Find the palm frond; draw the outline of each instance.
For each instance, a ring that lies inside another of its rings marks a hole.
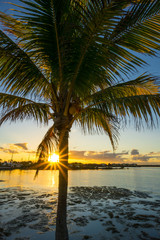
[[[149,54],[147,55],[155,55],[157,49],[160,49],[160,27],[159,23],[160,19],[160,1],[158,0],[150,1],[152,0],[141,0],[143,1],[139,1],[139,3],[134,5],[130,7],[126,13],[119,22],[116,27],[113,31],[109,38],[109,40],[114,42],[118,45],[128,48],[137,52]]]
[[[58,146],[58,142],[59,138],[58,137],[58,133],[54,125],[50,128],[49,129],[45,135],[43,139],[39,145],[37,149],[37,155],[40,161],[41,160],[47,160],[49,156],[49,154],[53,152],[53,149],[56,150]]]
[[[129,119],[134,119],[134,123],[136,128],[138,130],[146,125],[148,128],[152,128],[156,126],[156,121],[158,125],[158,123],[160,115],[160,94],[156,94],[158,95],[144,95],[134,96],[117,99],[117,101],[115,101],[116,106],[110,106],[116,114],[120,115],[125,122],[126,124],[126,115],[127,117],[128,115]]]
[[[144,74],[133,80],[129,81],[120,83],[99,91],[89,96],[89,98],[84,100],[86,103],[86,108],[91,109],[95,107],[99,109],[103,112],[110,112],[117,117],[125,121],[125,125],[127,122],[126,120],[128,116],[128,120],[133,118],[137,129],[141,128],[145,124],[147,124],[147,127],[155,127],[156,118],[158,120],[160,113],[160,98],[158,82],[158,78],[148,74]]]
[[[67,114],[69,103],[72,93],[73,89],[76,88],[76,83],[84,83],[83,76],[80,80],[78,77],[82,68],[85,74],[90,71],[84,67],[89,65],[91,59],[95,59],[100,45],[97,39],[98,36],[104,39],[104,32],[109,34],[109,33],[116,23],[118,16],[122,16],[123,12],[123,8],[129,1],[125,0],[119,2],[115,0],[110,5],[110,1],[99,1],[97,0],[93,1],[89,1],[85,5],[83,1],[78,0],[74,2],[76,6],[76,11],[81,14],[81,34],[79,40],[80,41],[76,41],[76,59],[72,64],[75,68],[70,85],[67,98],[65,110],[65,114]],[[94,53],[96,54],[91,56],[89,53]],[[86,58],[86,55],[90,57],[90,59]],[[96,66],[96,64],[93,65]]]
[[[24,37],[24,32],[25,34],[29,34],[29,33],[26,28],[25,25],[26,27],[27,22],[25,22],[21,20],[18,17],[17,19],[12,16],[0,11],[0,20],[5,32],[7,32],[11,35],[9,36],[14,36],[14,40],[16,41],[16,44],[20,38]],[[13,2],[12,4],[14,5]]]
[[[118,78],[122,78],[122,75],[126,75],[127,77],[137,70],[138,67],[142,67],[146,62],[139,56],[135,52],[140,52],[152,55],[154,55],[160,45],[160,40],[159,33],[160,31],[158,22],[160,21],[159,16],[159,1],[139,1],[139,3],[129,7],[122,9],[121,6],[117,6],[117,11],[119,8],[119,13],[113,11],[114,1],[109,3],[108,8],[111,14],[113,14],[112,18],[108,19],[110,24],[102,24],[94,19],[92,25],[96,24],[97,28],[102,30],[94,34],[81,63],[81,67],[76,76],[74,89],[81,95],[85,88],[89,89],[88,94],[90,94],[93,90],[93,82],[96,87],[99,83],[104,86],[114,81]],[[86,37],[82,38],[84,41],[79,43],[80,53],[75,52],[80,56],[82,55],[84,48],[87,44],[86,39],[91,39],[90,31],[86,29]],[[110,16],[105,10],[103,15],[101,11],[101,17]],[[146,25],[150,25],[150,28],[146,28]],[[134,50],[134,52],[127,49],[128,48]],[[92,21],[92,17],[90,16],[89,20]],[[142,46],[137,48],[137,44]],[[93,79],[92,83],[89,79]],[[79,89],[83,89],[80,93]],[[94,16],[95,11],[92,13]],[[137,18],[133,15],[136,14]],[[112,28],[110,28],[111,24]]]
[[[83,130],[84,133],[90,133],[88,134],[99,133],[104,133],[109,136],[110,141],[113,147],[113,149],[115,149],[118,139],[118,119],[110,113],[106,111],[105,112],[98,108],[94,107],[89,109],[87,108],[82,111],[78,116],[76,120],[76,121],[80,126]]]
[[[36,104],[37,102],[34,101],[28,98],[23,97],[10,94],[6,93],[0,92],[0,105],[2,108],[3,109],[9,109],[14,108],[25,105],[26,104],[31,103]],[[40,104],[45,104],[43,103],[39,103]],[[49,108],[49,105],[48,106]]]
[[[131,119],[134,120],[135,125],[138,130],[146,124],[148,128],[152,128],[155,127],[156,120],[158,124],[158,119],[160,116],[160,94],[150,95],[152,94],[148,95],[144,94],[146,95],[136,95],[120,97],[110,99],[110,98],[97,101],[96,103],[90,106],[89,107],[89,108],[94,107],[98,108],[105,112],[106,111],[111,112],[120,119],[124,121],[125,125],[126,125],[128,120],[130,121]]]
[[[8,120],[13,121],[28,119],[33,119],[40,123],[48,124],[48,120],[50,115],[50,107],[48,104],[42,103],[38,103],[28,99],[16,96],[10,94],[0,93],[0,105],[2,109],[1,114],[0,121],[0,125],[1,125]]]
[[[130,96],[141,95],[158,94],[159,92],[158,77],[156,77],[150,74],[145,73],[136,78],[137,79],[127,81],[123,81],[115,85],[114,84],[111,86],[104,89],[100,90],[95,93],[85,98],[84,101],[88,101],[87,100],[88,97],[89,103],[93,98],[93,102],[94,104],[97,100],[101,99],[101,101],[105,100],[107,98],[111,100],[117,98]]]
[[[1,86],[3,86],[5,91],[8,91],[14,94],[19,94],[23,95],[32,94],[37,94],[41,95],[43,91],[43,96],[45,96],[44,92],[48,93],[48,90],[50,86],[48,81],[44,76],[42,73],[34,63],[22,49],[8,37],[5,33],[0,30],[0,68],[1,82]]]
[[[62,48],[62,37],[61,26],[64,15],[68,10],[67,6],[70,1],[65,1],[65,8],[64,5],[64,1],[60,0],[60,1],[51,0],[41,1],[33,0],[35,1],[24,0],[20,0],[23,4],[23,6],[16,5],[16,9],[17,7],[19,8],[13,11],[18,11],[18,14],[13,16],[19,18],[21,22],[20,28],[21,32],[20,34],[19,27],[18,23],[15,24],[15,20],[3,15],[3,24],[10,29],[8,30],[19,38],[19,42],[25,51],[30,56],[35,60],[37,65],[41,65],[42,68],[42,63],[43,61],[45,70],[45,66],[54,73],[54,79],[59,80],[62,78]]]

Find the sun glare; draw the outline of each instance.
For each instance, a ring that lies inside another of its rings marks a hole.
[[[59,162],[59,155],[58,155],[54,153],[55,154],[50,155],[48,159],[48,161],[52,163],[56,163]]]

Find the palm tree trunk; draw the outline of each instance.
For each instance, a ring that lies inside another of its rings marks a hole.
[[[57,210],[56,229],[56,240],[67,240],[69,239],[68,235],[67,222],[67,197],[68,177],[68,145],[69,131],[67,130],[63,131],[61,131],[59,135],[60,136],[59,150],[59,185],[58,204]]]

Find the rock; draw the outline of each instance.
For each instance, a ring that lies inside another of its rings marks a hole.
[[[108,214],[110,217],[111,218],[115,217],[114,216],[112,212],[108,212]]]
[[[36,223],[38,224],[29,225],[29,228],[39,230],[42,232],[46,232],[51,230],[51,228],[49,226],[45,225],[41,222]]]
[[[149,234],[143,231],[140,232],[142,233],[144,237],[149,237]]]
[[[18,199],[21,200],[25,200],[25,197],[22,196],[18,196]]]
[[[93,215],[92,215],[89,217],[91,221],[92,219],[93,221],[98,219],[98,217]]]
[[[5,239],[5,238],[7,235],[4,229],[0,227],[0,239],[3,239],[1,240]]]
[[[77,204],[83,203],[82,202],[82,200],[78,199],[73,199],[73,202]]]
[[[103,186],[101,187],[71,187],[70,189],[74,195],[79,196],[81,200],[82,198],[86,200],[89,199],[96,199],[98,200],[106,198],[107,199],[116,199],[129,197],[133,195],[134,195],[133,192],[127,189],[113,187],[109,187]]]
[[[154,225],[149,223],[145,223],[140,225],[142,226],[140,227],[147,228],[154,228]]]
[[[41,208],[44,209],[52,209],[52,206],[48,204],[49,205],[45,205]]]
[[[124,232],[127,232],[129,229],[127,226],[124,230]]]
[[[133,215],[136,213],[131,211],[129,212],[127,212],[126,215],[127,219],[132,220],[133,219]]]
[[[137,223],[136,223],[132,225],[135,229],[136,228],[141,227],[141,225]]]
[[[89,222],[85,216],[81,216],[83,217],[78,217],[72,220],[77,223],[76,224],[76,225],[81,226],[86,226],[88,223]]]
[[[159,216],[160,212],[160,201],[153,199],[145,199],[148,195],[121,188],[101,186],[103,187],[73,187],[71,193],[69,190],[68,199],[68,224],[71,230],[70,233],[75,240],[78,235],[83,240],[92,238],[96,238],[91,233],[86,232],[87,228],[82,229],[88,224],[88,227],[96,226],[96,223],[101,224],[101,228],[103,229],[102,238],[105,239],[104,230],[109,231],[109,238],[114,239],[121,239],[120,228],[123,232],[122,240],[125,236],[125,231],[127,234],[134,234],[135,239],[153,239],[152,235],[145,236],[146,232],[152,232],[153,228],[156,237],[160,230],[160,220]],[[38,238],[38,234],[44,234],[44,238],[45,240],[49,231],[55,231],[55,225],[57,202],[57,195],[43,192],[20,191],[20,189],[10,189],[3,191],[0,197],[3,211],[0,218],[4,221],[0,225],[0,239],[13,239],[17,236],[21,236],[22,237],[15,240],[27,239],[23,235],[31,227],[30,231],[37,233],[37,240]],[[18,210],[15,216],[13,212],[15,204],[15,211]],[[13,235],[19,230],[20,235]],[[73,232],[78,229],[79,234]],[[12,236],[7,237],[7,232]],[[24,200],[20,201],[18,200],[24,197]],[[3,210],[7,214],[4,216]],[[41,235],[39,238],[43,238]]]
[[[77,204],[74,202],[68,201],[68,203],[67,204],[71,206],[73,206]]]
[[[105,230],[108,231],[112,231],[112,233],[119,233],[119,231],[114,227],[109,227]]]
[[[106,226],[110,225],[113,226],[114,224],[113,225],[112,221],[107,221],[101,225]]]
[[[151,196],[146,193],[137,191],[134,191],[134,195],[137,197],[142,198],[151,198]]]
[[[92,236],[86,235],[84,235],[83,239],[88,239],[92,238]]]
[[[21,237],[23,238],[19,237],[14,239],[15,240],[30,240],[30,238],[28,237]]]
[[[151,219],[147,218],[150,216],[146,215],[138,214],[140,215],[133,216],[132,219],[135,220],[144,221],[148,221]]]

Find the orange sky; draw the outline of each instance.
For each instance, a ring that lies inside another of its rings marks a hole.
[[[131,151],[127,151],[115,152],[108,150],[110,151],[93,151],[71,150],[69,153],[69,161],[72,162],[93,163],[127,163],[148,164],[160,164],[160,152],[150,152],[143,154],[140,153],[138,149],[132,149]],[[27,160],[35,161],[37,160],[36,156],[36,152],[28,148],[28,144],[26,143],[16,143],[14,144],[4,144],[3,147],[0,147],[0,158],[4,161],[8,160],[21,161],[29,161]]]

